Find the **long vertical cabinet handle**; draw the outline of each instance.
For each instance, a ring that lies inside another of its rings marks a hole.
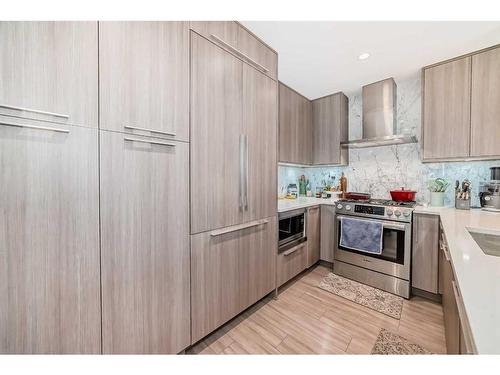
[[[244,135],[245,143],[245,154],[244,152],[245,160],[245,186],[244,205],[244,209],[248,211],[248,190],[249,180],[249,159],[248,154],[249,156],[248,143],[248,135]]]
[[[244,134],[240,134],[239,139],[239,207],[242,212],[244,209],[244,169],[245,164],[244,149],[244,142],[245,144]]]

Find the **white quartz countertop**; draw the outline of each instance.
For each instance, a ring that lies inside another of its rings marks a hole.
[[[500,213],[489,212],[478,209],[466,210],[457,210],[453,208],[418,207],[413,212],[439,215],[448,244],[451,259],[458,287],[461,295],[476,347],[479,354],[500,354],[500,257],[485,254],[471,236],[467,229],[471,228],[479,231],[488,230],[500,233]]]
[[[330,205],[335,205],[335,203],[338,199],[337,197],[324,199],[325,198],[304,197],[300,197],[296,199],[278,199],[278,212],[284,212],[296,209],[309,207],[323,204]]]

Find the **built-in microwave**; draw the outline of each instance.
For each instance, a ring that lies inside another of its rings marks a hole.
[[[305,209],[299,209],[280,213],[279,214],[279,231],[278,252],[280,253],[295,246],[300,243],[306,241]]]

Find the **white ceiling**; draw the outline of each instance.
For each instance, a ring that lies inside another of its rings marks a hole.
[[[390,77],[398,79],[418,73],[421,67],[489,46],[500,43],[500,22],[361,22],[295,21],[246,21],[241,22],[279,53],[279,80],[293,88],[310,99],[313,99],[339,91],[350,93],[358,91],[363,85]],[[357,57],[364,52],[370,53],[370,58],[361,61]]]

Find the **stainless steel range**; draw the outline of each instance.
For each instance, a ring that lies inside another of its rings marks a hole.
[[[398,202],[390,200],[372,199],[363,201],[355,200],[338,200],[336,207],[336,216],[334,262],[334,273],[389,292],[408,298],[410,294],[410,271],[411,251],[412,213],[416,202]],[[362,220],[381,222],[383,230],[382,239],[382,250],[380,254],[373,254],[344,247],[340,245],[340,235],[342,228],[342,218],[355,216]]]

